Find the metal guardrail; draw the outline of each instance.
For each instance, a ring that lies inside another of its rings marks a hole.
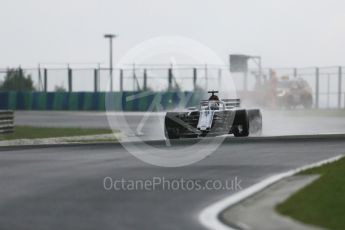
[[[12,111],[7,110],[3,111],[0,110],[0,135],[2,134],[13,133],[14,131],[14,112]]]

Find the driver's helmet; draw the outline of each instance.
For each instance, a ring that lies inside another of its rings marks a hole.
[[[219,97],[216,95],[211,95],[209,99],[210,102],[211,100],[214,101],[219,101]]]
[[[218,102],[214,101],[210,101],[209,104],[210,110],[219,110],[219,106]]]

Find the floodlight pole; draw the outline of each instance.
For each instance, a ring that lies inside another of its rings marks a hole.
[[[113,39],[117,37],[116,36],[115,34],[106,34],[105,33],[104,38],[109,39],[109,69],[110,85],[110,91],[113,92]]]

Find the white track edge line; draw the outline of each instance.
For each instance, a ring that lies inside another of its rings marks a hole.
[[[343,157],[345,155],[339,155],[334,157],[314,163],[295,169],[269,177],[266,179],[245,189],[242,191],[230,196],[211,205],[202,210],[199,215],[199,220],[203,226],[209,229],[216,230],[237,230],[227,225],[220,221],[219,214],[227,208],[234,205],[247,198],[262,190],[271,185],[283,179],[291,176],[302,171],[336,161]]]

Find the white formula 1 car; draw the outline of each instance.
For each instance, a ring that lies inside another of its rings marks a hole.
[[[240,108],[240,99],[219,99],[217,95],[214,94],[219,92],[217,91],[208,91],[212,94],[208,100],[202,100],[198,108],[190,108],[192,111],[184,112],[167,112],[165,118],[165,136],[169,139],[176,139],[182,137],[197,137],[214,136],[228,134],[232,134],[237,137],[243,137],[248,136],[251,134],[261,133],[262,127],[262,116],[259,109],[246,109]]]

